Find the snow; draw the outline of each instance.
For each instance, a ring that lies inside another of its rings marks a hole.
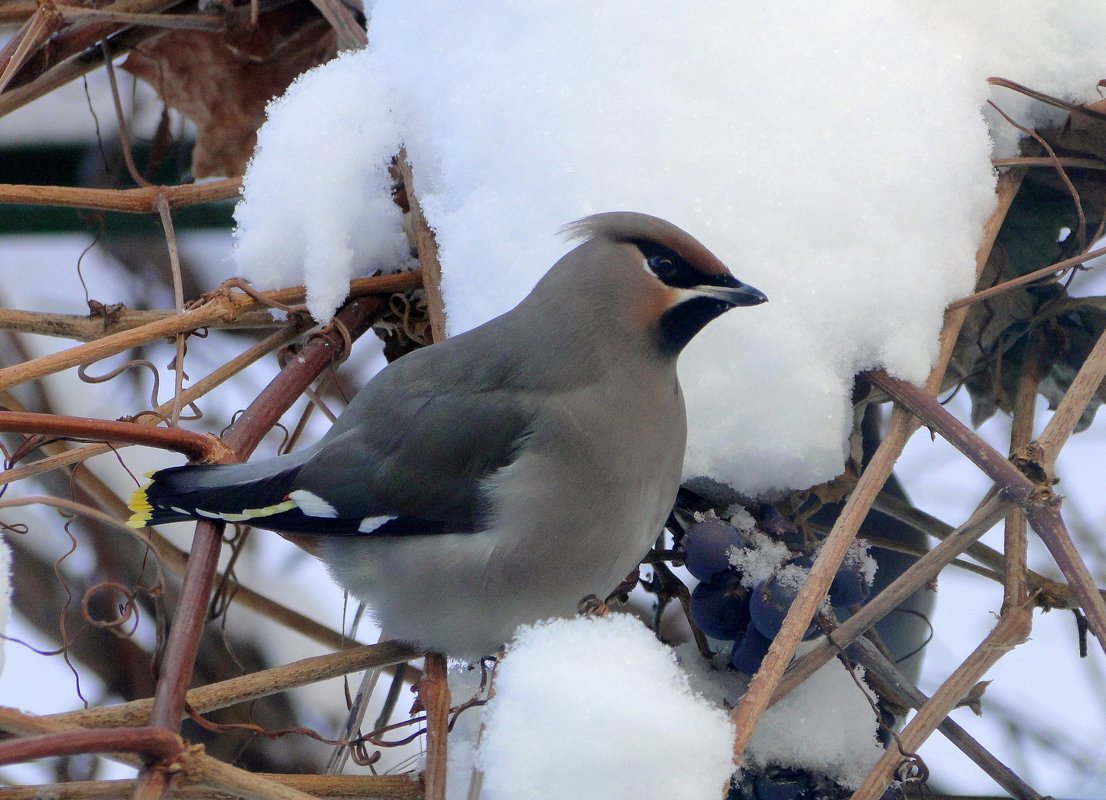
[[[853,374],[879,365],[914,382],[923,379],[935,354],[942,308],[971,289],[975,250],[992,203],[991,134],[1008,153],[1016,137],[1005,123],[985,124],[986,77],[999,74],[1069,98],[1090,99],[1101,74],[1097,32],[1106,24],[1106,6],[1093,2],[883,3],[702,3],[678,9],[660,2],[540,2],[513,5],[381,0],[372,8],[367,51],[348,53],[304,76],[271,108],[238,212],[237,268],[263,287],[306,279],[312,313],[326,320],[352,274],[405,262],[398,217],[389,200],[385,166],[403,143],[414,168],[415,190],[439,243],[450,333],[467,330],[512,307],[567,247],[553,233],[568,221],[597,211],[632,209],[668,218],[705,242],[743,279],[769,294],[767,306],[734,311],[708,327],[687,350],[681,369],[691,421],[686,476],[708,475],[750,495],[822,482],[842,471]],[[1001,88],[993,92],[1006,110],[1031,123],[1049,113]]]
[[[745,533],[752,546],[744,548],[731,548],[730,563],[741,574],[741,585],[748,589],[752,589],[763,581],[768,579],[791,555],[785,543],[775,540],[759,530],[753,530]]]
[[[394,269],[409,262],[407,241],[400,229],[401,212],[391,199],[388,166],[400,143],[400,133],[386,110],[390,101],[385,87],[376,79],[365,59],[346,57],[300,76],[284,96],[268,106],[268,123],[259,131],[257,153],[248,167],[243,186],[243,200],[235,209],[237,247],[234,254],[244,273],[260,286],[273,287],[307,283],[307,306],[314,317],[327,321],[346,295],[350,278],[382,268]],[[343,95],[355,90],[356,103]]]
[[[522,629],[497,670],[494,698],[488,703],[485,729],[479,748],[478,763],[484,771],[482,800],[497,800],[522,797],[557,800],[574,797],[601,800],[647,797],[695,800],[718,797],[733,770],[732,755],[733,728],[726,713],[694,693],[669,648],[658,642],[650,631],[631,615],[613,614],[606,617],[553,621]]]
[[[869,543],[863,539],[856,539],[847,550],[842,564],[847,567],[856,567],[863,578],[865,584],[871,588],[878,568],[877,560],[869,553]]]
[[[789,564],[782,567],[775,573],[777,584],[782,588],[794,589],[797,593],[805,582],[809,572],[807,569],[797,564]]]
[[[854,790],[884,752],[877,739],[875,711],[868,701],[876,701],[870,689],[859,687],[841,663],[833,659],[764,714],[758,723],[745,753],[751,764],[775,764],[807,769],[826,776]],[[863,668],[857,668],[856,676],[863,679]]]
[[[858,687],[840,662],[833,660],[766,711],[759,721],[745,752],[745,769],[757,769],[773,765],[809,770],[826,776],[849,788],[855,788],[883,753],[876,737],[876,716],[866,697],[875,697],[863,682],[864,669],[858,667],[856,674],[864,688]],[[735,706],[745,688],[745,682],[735,679],[735,673],[725,667],[729,651],[724,651],[708,662],[701,656],[692,642],[677,647],[677,655],[695,690],[717,705]],[[799,655],[815,644],[800,644]]]

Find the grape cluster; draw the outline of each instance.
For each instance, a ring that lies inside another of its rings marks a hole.
[[[854,793],[824,776],[816,774],[808,770],[784,767],[775,765],[759,770],[745,770],[732,781],[727,800],[846,800]],[[893,784],[881,795],[881,800],[904,800],[904,793],[900,784]]]
[[[734,642],[730,657],[730,666],[750,676],[758,669],[772,640],[779,631],[812,563],[809,553],[791,549],[749,526],[743,530],[715,516],[705,516],[688,525],[684,538],[684,561],[689,572],[700,581],[690,595],[691,620],[710,638]],[[851,608],[867,600],[871,577],[860,554],[852,554],[840,566],[829,592],[829,602],[836,609]],[[818,632],[812,624],[804,636],[809,639]],[[793,546],[795,537],[783,537]]]

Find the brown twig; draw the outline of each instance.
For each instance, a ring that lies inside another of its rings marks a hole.
[[[199,433],[178,428],[158,428],[138,423],[114,421],[27,412],[0,411],[0,431],[13,433],[42,434],[97,441],[120,442],[150,446],[182,453],[194,461],[210,462],[220,460],[227,452],[221,441],[211,434]]]
[[[233,177],[197,184],[185,184],[173,186],[150,186],[128,189],[103,189],[76,187],[0,184],[0,202],[25,205],[68,207],[128,213],[151,214],[158,212],[159,197],[164,196],[171,208],[181,208],[203,203],[234,199],[240,194],[241,178]]]
[[[1024,607],[1028,599],[1028,528],[1025,512],[1018,507],[1008,513],[1005,521],[1003,582],[1004,590],[1002,613]],[[1040,342],[1035,339],[1027,350],[1022,373],[1019,377],[1015,397],[1010,438],[1010,453],[1017,453],[1028,446],[1032,438],[1039,378],[1040,356]]]
[[[0,743],[0,765],[14,764],[41,758],[94,753],[131,753],[141,755],[151,759],[169,762],[180,754],[184,747],[183,741],[176,733],[152,727],[141,727],[90,731],[76,730],[22,737]]]
[[[445,656],[437,653],[427,653],[424,662],[424,677],[418,684],[419,696],[427,717],[426,734],[426,768],[424,774],[426,786],[426,800],[444,800],[446,785],[447,742],[450,697]]]
[[[43,311],[31,311],[0,308],[0,329],[73,339],[87,342],[177,316],[176,310],[136,310],[121,308],[106,316],[61,314]],[[349,297],[408,291],[422,286],[420,272],[401,272],[367,278],[358,278],[350,282]],[[238,315],[229,320],[214,320],[203,327],[210,329],[264,329],[284,326],[287,321],[276,319],[268,311],[256,310],[260,303],[252,299]],[[300,286],[258,293],[268,301],[288,305],[302,303],[304,299],[304,287]]]
[[[1044,103],[1070,112],[1074,114],[1087,116],[1093,119],[1102,121],[1106,120],[1106,114],[1086,106],[1070,103],[1030,88],[1011,80],[999,77],[989,77],[986,82],[990,85],[1007,88]]]
[[[894,777],[904,753],[913,753],[959,703],[968,692],[1002,656],[1027,639],[1030,628],[1031,611],[1023,606],[1003,614],[994,628],[965,661],[949,677],[923,706],[897,737],[897,746],[889,747],[858,789],[852,796],[852,800],[877,800]]]
[[[84,341],[92,341],[120,331],[129,330],[176,315],[177,311],[161,310],[135,310],[123,308],[107,316],[82,315],[0,308],[0,329]],[[274,318],[268,311],[245,311],[233,320],[208,324],[207,329],[248,330],[282,327],[286,321]]]
[[[1106,651],[1106,605],[1089,570],[1072,542],[1058,511],[1059,500],[1049,487],[1036,485],[1007,460],[991,448],[931,397],[912,385],[879,371],[868,373],[869,379],[933,428],[995,481],[1005,496],[1023,507],[1031,525],[1044,543],[1066,579],[1101,647]]]
[[[1059,156],[1055,158],[1045,157],[1020,156],[1005,158],[993,158],[991,162],[995,168],[1020,167],[1044,167],[1053,168],[1057,165],[1079,169],[1089,169],[1099,171],[1106,170],[1106,162],[1096,158],[1068,157]]]
[[[1100,256],[1106,255],[1106,247],[1085,252],[1079,255],[1060,261],[1048,266],[976,292],[953,302],[947,307],[951,310],[962,308],[1037,281],[1071,269]]]
[[[880,691],[892,701],[903,708],[922,708],[930,699],[916,688],[878,648],[862,636],[848,648],[848,655],[866,669],[869,678],[874,678],[881,683]],[[938,726],[938,730],[1016,800],[1043,800],[1042,796],[987,750],[950,717],[946,717]]]
[[[0,93],[4,90],[26,62],[60,27],[62,23],[61,16],[54,10],[44,5],[38,7],[14,36],[0,50]]]
[[[219,7],[220,13],[196,14],[174,13],[170,14],[132,13],[104,8],[88,8],[56,4],[52,8],[67,22],[106,22],[121,25],[145,26],[166,30],[197,30],[217,32],[227,28],[230,17],[225,9]]]
[[[897,498],[882,493],[874,504],[874,508],[917,530],[938,540],[942,540],[954,532],[954,528]],[[1027,573],[1029,589],[1037,605],[1046,609],[1060,608],[1067,609],[1076,605],[1066,584],[1048,578],[1030,569]],[[1000,552],[981,542],[977,541],[968,546],[965,552],[989,570],[988,574],[1001,583],[1006,561],[1005,556]],[[919,550],[912,554],[922,556],[927,551]],[[1106,594],[1106,589],[1099,592]]]
[[[292,663],[196,688],[186,692],[187,705],[197,712],[202,713],[257,699],[291,689],[361,670],[398,664],[422,656],[414,647],[396,642],[384,642],[379,644],[359,646],[338,652],[304,659]],[[147,719],[153,703],[151,698],[119,704],[50,715],[43,718],[63,725],[96,728],[138,725]]]
[[[252,773],[259,777],[320,798],[359,800],[421,800],[424,796],[421,780],[409,775],[372,775],[334,776],[297,774]],[[123,800],[132,796],[136,783],[134,779],[117,780],[77,781],[38,786],[0,788],[0,800],[41,800],[46,797],[52,800]],[[228,791],[196,784],[174,786],[173,795],[188,800],[226,800]]]
[[[364,27],[357,22],[349,7],[340,0],[310,0],[316,7],[335,31],[339,50],[356,50],[363,49],[367,43],[367,35]]]
[[[255,307],[258,301],[242,293],[221,290],[214,293],[202,303],[181,313],[129,330],[121,331],[94,341],[24,363],[0,369],[0,390],[11,386],[85,363],[90,363],[151,341],[201,329],[214,322],[233,320],[244,309]],[[374,281],[381,291],[394,291],[394,285],[408,285],[413,279],[407,272],[399,275],[380,276],[366,281]],[[263,295],[268,298],[280,297],[278,292],[268,292]]]
[[[1042,460],[1050,474],[1061,449],[1074,430],[1091,400],[1099,390],[1106,376],[1106,331],[1099,338],[1078,372],[1038,440],[1043,456]]]
[[[427,302],[427,309],[431,324],[433,341],[442,341],[446,336],[446,315],[444,301],[441,290],[441,269],[436,242],[433,231],[425,219],[413,188],[413,173],[405,151],[401,150],[398,160],[399,169],[410,207],[410,213],[423,283],[423,287]]]

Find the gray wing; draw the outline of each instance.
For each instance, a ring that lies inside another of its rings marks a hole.
[[[181,466],[159,471],[132,501],[133,524],[140,525],[199,518],[216,518],[284,532],[321,534],[461,532],[475,530],[486,511],[483,494],[487,478],[511,462],[535,421],[534,393],[520,385],[511,367],[510,348],[498,347],[499,362],[485,356],[491,351],[479,336],[466,335],[408,355],[386,368],[363,388],[321,441],[303,451],[256,463],[236,465]],[[475,350],[484,358],[468,357]]]
[[[329,503],[343,519],[389,516],[447,523],[449,527],[468,528],[484,513],[482,490],[486,478],[511,462],[532,424],[534,407],[530,393],[502,386],[489,387],[486,381],[442,381],[433,386],[429,380],[411,378],[412,370],[424,366],[419,358],[404,366],[411,353],[365,386],[295,477],[293,488],[305,490]]]

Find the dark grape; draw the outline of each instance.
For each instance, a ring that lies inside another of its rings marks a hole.
[[[869,595],[869,588],[862,570],[862,565],[859,560],[847,559],[842,564],[835,575],[829,591],[829,597],[832,605],[837,608],[848,607],[864,603]]]
[[[814,797],[813,787],[810,780],[804,776],[772,778],[761,776],[756,779],[754,786],[757,800],[805,800]]]
[[[785,544],[793,551],[802,551],[806,546],[805,538],[792,520],[778,511],[775,507],[769,504],[762,504],[759,510],[759,527],[772,538]]]
[[[715,581],[724,577],[732,569],[729,559],[730,552],[733,547],[744,548],[747,543],[743,535],[729,524],[717,518],[709,517],[688,526],[685,541],[685,564],[690,573],[701,581]]]
[[[736,639],[746,628],[749,620],[748,603],[748,591],[736,583],[718,584],[704,582],[697,585],[691,594],[690,601],[691,616],[697,626],[707,635],[717,639],[730,640]]]
[[[750,601],[750,615],[754,626],[767,637],[772,638],[778,633],[789,610],[798,592],[798,586],[793,586],[791,581],[781,582],[779,573],[775,573],[752,590]],[[817,632],[812,624],[803,635],[805,639]]]
[[[758,670],[765,655],[772,641],[757,630],[755,626],[749,625],[740,640],[736,642],[731,652],[730,665],[744,674],[751,676]]]

